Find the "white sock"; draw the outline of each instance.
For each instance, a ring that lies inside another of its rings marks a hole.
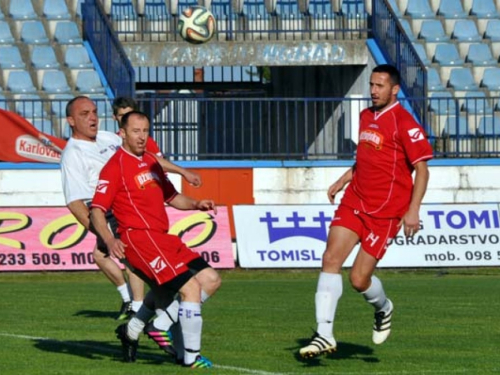
[[[140,335],[143,330],[145,326],[145,322],[144,322],[136,317],[133,317],[129,322],[127,328],[128,328],[127,333],[130,339],[134,340],[138,340]]]
[[[184,353],[184,363],[189,364],[193,363],[200,352],[201,344],[202,323],[201,308],[201,303],[187,302],[182,301],[180,304],[179,313],[179,321],[181,325],[184,344],[185,348]]]
[[[137,301],[133,300],[132,303],[132,310],[136,313],[138,312],[143,303],[142,301]]]
[[[157,309],[156,312],[157,317],[154,319],[153,324],[156,329],[164,331],[168,331],[174,322],[173,321],[170,317],[165,310],[159,309]]]
[[[343,289],[342,278],[341,274],[336,274],[321,272],[318,280],[317,291],[315,297],[316,312],[317,332],[322,336],[333,340],[333,331],[334,319],[338,301],[342,295]]]
[[[389,306],[381,281],[375,276],[371,276],[371,284],[369,288],[362,293],[367,302],[371,304],[375,309],[375,311],[380,311],[385,309],[383,308],[388,308]]]
[[[130,294],[129,291],[128,286],[125,282],[125,284],[118,286],[117,289],[121,296],[123,301],[126,302],[130,302],[131,300]]]
[[[202,304],[211,297],[210,296],[209,294],[208,294],[203,290],[201,292],[201,302]]]

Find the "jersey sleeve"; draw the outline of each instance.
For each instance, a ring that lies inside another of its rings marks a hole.
[[[67,204],[79,200],[90,200],[92,197],[92,192],[88,185],[88,177],[86,174],[86,167],[83,161],[84,159],[82,153],[76,148],[65,150],[66,151],[61,161],[61,172],[63,191],[66,203]]]
[[[158,145],[154,140],[152,137],[148,137],[146,144],[146,151],[147,151],[158,156],[158,157],[162,157],[163,155]]]
[[[405,152],[411,164],[413,165],[421,161],[432,160],[433,154],[432,148],[422,127],[409,115],[402,118],[402,127],[401,138]]]
[[[117,192],[120,179],[118,165],[111,159],[103,168],[101,171],[93,199],[92,201],[91,208],[99,208],[105,212],[111,209],[112,204]]]

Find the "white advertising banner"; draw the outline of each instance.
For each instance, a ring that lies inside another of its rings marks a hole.
[[[499,203],[490,204],[434,204],[422,205],[420,212],[421,229],[413,238],[405,238],[402,229],[391,243],[384,257],[379,263],[379,267],[447,267],[496,266],[500,265],[500,234]],[[245,268],[320,268],[322,255],[325,248],[329,225],[336,206],[328,205],[251,205],[233,207],[239,265]],[[351,267],[357,247],[344,264],[345,267]]]

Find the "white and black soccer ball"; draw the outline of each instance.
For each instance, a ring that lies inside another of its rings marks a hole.
[[[183,39],[192,44],[199,44],[207,42],[212,38],[216,30],[216,23],[215,18],[211,12],[206,8],[202,6],[193,6],[184,10],[179,17],[178,31]]]

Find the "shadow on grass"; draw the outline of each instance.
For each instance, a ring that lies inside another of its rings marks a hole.
[[[115,343],[84,340],[82,341],[62,341],[50,339],[34,339],[34,347],[40,350],[56,353],[72,355],[93,360],[102,360],[111,358],[111,360],[118,362],[122,362],[122,349],[119,342]],[[152,351],[148,348],[139,346],[137,354],[137,361],[148,364],[160,364],[168,362],[175,363],[174,358],[169,356],[165,355],[158,351]]]
[[[355,344],[344,342],[337,342],[337,350],[333,353],[319,356],[315,358],[307,359],[302,358],[299,354],[299,350],[300,348],[309,344],[311,338],[297,340],[298,347],[288,349],[294,352],[294,356],[297,361],[304,363],[307,367],[322,366],[322,359],[333,360],[357,360],[370,363],[378,363],[379,359],[375,357],[373,348],[368,346]]]
[[[82,311],[78,311],[73,315],[76,316],[81,316],[91,318],[109,318],[114,319],[118,316],[118,312],[114,311],[107,311],[87,310],[80,310]]]

